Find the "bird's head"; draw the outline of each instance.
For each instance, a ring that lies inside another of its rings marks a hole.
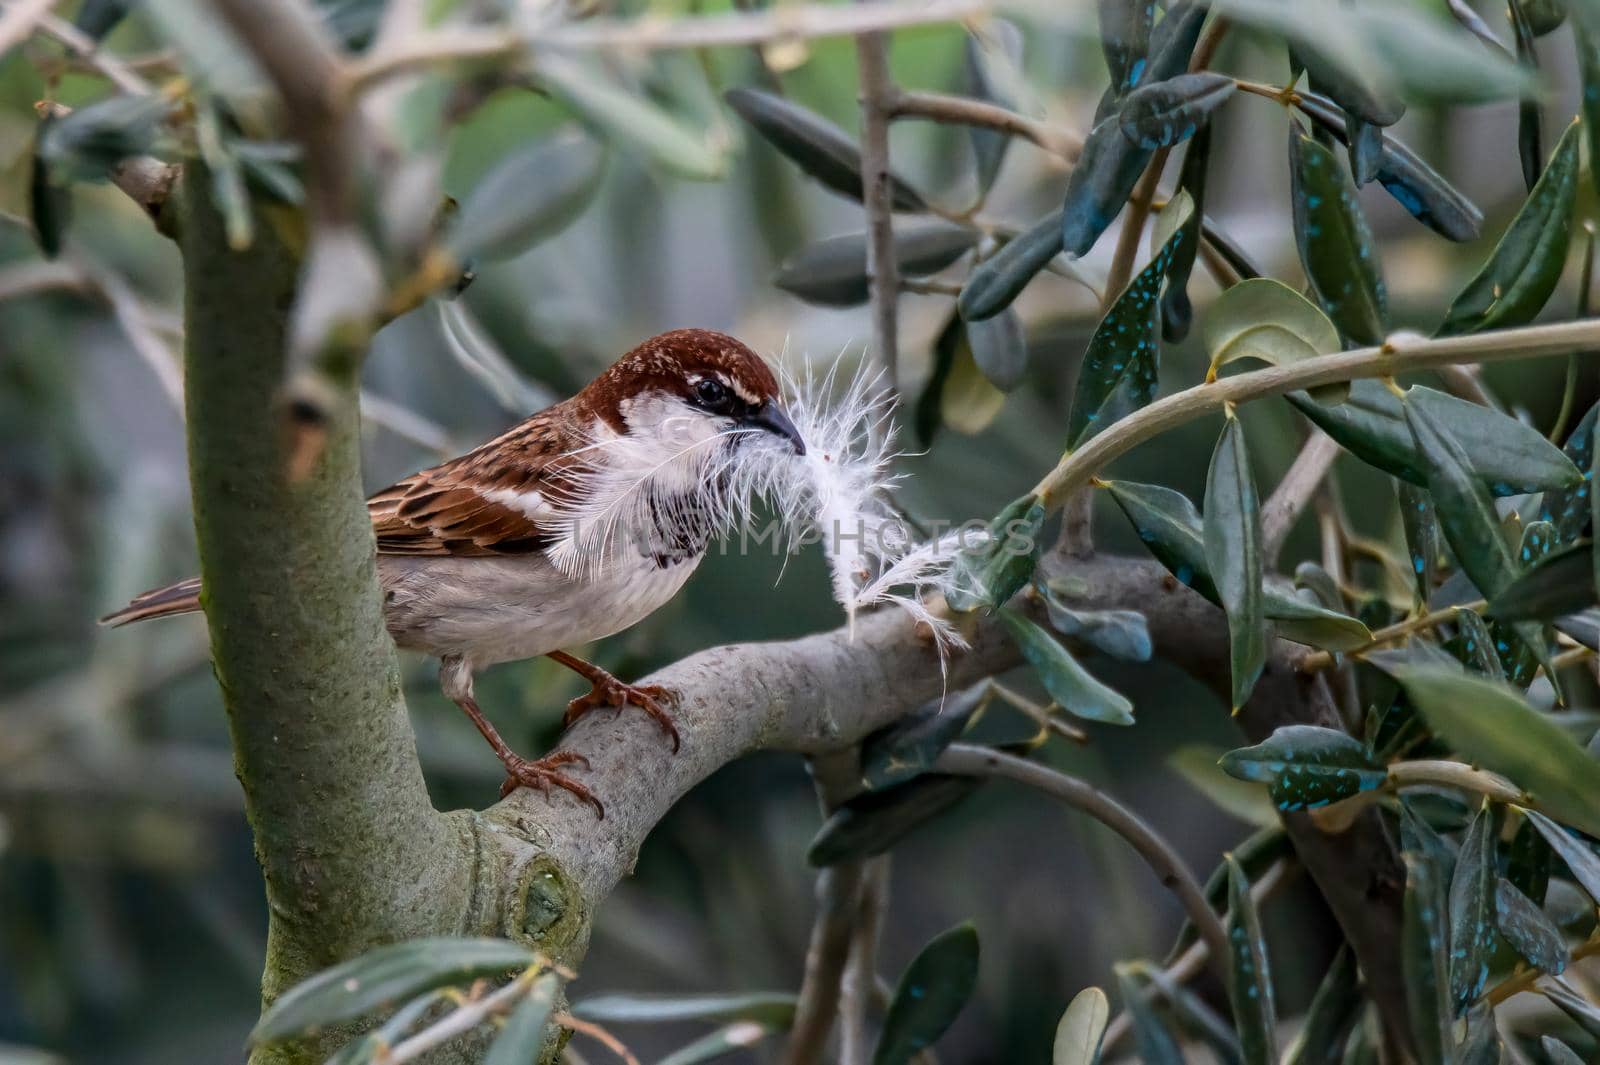
[[[739,340],[722,333],[698,329],[682,329],[654,336],[623,356],[585,390],[612,428],[638,441],[659,444],[663,455],[708,449],[720,437],[729,450],[760,444],[781,443],[803,456],[806,444],[781,405],[778,380],[763,360]]]

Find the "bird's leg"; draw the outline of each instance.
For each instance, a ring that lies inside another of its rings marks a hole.
[[[569,727],[588,711],[601,706],[621,707],[630,704],[640,707],[660,725],[670,738],[674,754],[679,750],[680,737],[672,718],[662,704],[672,704],[678,701],[677,693],[664,687],[654,685],[636,686],[622,682],[601,668],[564,652],[554,650],[548,656],[571,669],[592,683],[591,693],[570,701],[562,725]]]
[[[473,697],[470,667],[459,657],[447,656],[441,664],[441,685],[445,693],[470,719],[501,761],[507,773],[500,792],[502,799],[520,786],[534,788],[548,795],[551,785],[561,788],[593,806],[601,820],[605,815],[603,805],[590,789],[558,771],[563,765],[580,764],[587,769],[590,763],[583,755],[571,751],[558,752],[537,760],[526,759],[514,752],[484,715]]]

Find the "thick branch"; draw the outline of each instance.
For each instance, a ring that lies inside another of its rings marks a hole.
[[[263,996],[268,1000],[299,979],[376,944],[458,926],[471,885],[471,843],[454,821],[436,815],[428,800],[401,691],[396,654],[384,627],[375,570],[373,539],[360,482],[355,379],[347,374],[332,408],[326,447],[305,480],[288,483],[273,401],[283,378],[287,322],[299,264],[264,224],[248,252],[230,252],[203,165],[186,165],[182,235],[185,269],[187,422],[194,512],[215,670],[228,714],[238,772],[272,915]],[[323,1060],[309,1049],[279,1048],[256,1055],[262,1061]]]

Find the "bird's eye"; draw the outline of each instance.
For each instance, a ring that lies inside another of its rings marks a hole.
[[[696,397],[699,403],[707,407],[714,407],[722,404],[728,399],[728,390],[722,383],[712,378],[704,378],[695,385]]]

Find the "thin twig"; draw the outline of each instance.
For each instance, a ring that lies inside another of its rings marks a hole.
[[[391,1048],[383,1059],[386,1065],[403,1065],[471,1030],[490,1018],[513,1008],[530,990],[542,968],[534,966],[523,972],[515,980],[480,998],[466,1002],[433,1024]]]
[[[1449,606],[1414,617],[1379,630],[1368,643],[1343,652],[1343,656],[1358,657],[1375,649],[1420,631],[1424,631],[1455,620],[1461,612],[1480,610],[1487,605],[1485,600],[1477,600],[1472,602]],[[1304,656],[1295,664],[1300,671],[1310,673],[1330,668],[1336,664],[1334,655],[1326,651],[1318,651]]]
[[[867,1015],[877,977],[878,944],[889,895],[890,855],[882,855],[868,860],[860,889],[848,962],[840,986],[840,1044],[839,1065],[868,1065],[873,1049],[868,1030]]]
[[[1227,937],[1219,917],[1212,910],[1199,883],[1170,844],[1140,817],[1094,786],[1040,764],[995,750],[960,743],[950,745],[934,764],[937,771],[966,776],[1000,776],[1034,787],[1093,817],[1122,837],[1141,855],[1163,883],[1175,895],[1211,950],[1211,960],[1221,978],[1226,979]]]
[[[1502,409],[1501,405],[1487,389],[1473,366],[1442,366],[1435,369],[1446,391],[1460,399],[1496,410]]]
[[[349,83],[356,90],[412,68],[453,62],[510,58],[535,49],[566,51],[596,49],[640,53],[652,51],[766,44],[828,37],[853,36],[911,26],[962,21],[983,16],[993,10],[992,0],[924,0],[914,3],[875,0],[848,7],[819,3],[793,3],[753,12],[731,12],[675,18],[597,18],[541,28],[535,40],[503,28],[461,28],[418,36],[353,63]]]
[[[627,1065],[640,1065],[639,1059],[616,1036],[600,1025],[580,1019],[566,1012],[558,1012],[551,1017],[555,1022],[578,1033],[586,1035],[602,1044]]]
[[[941,123],[982,127],[1022,137],[1043,150],[1069,163],[1077,162],[1083,145],[1083,138],[1069,131],[988,102],[950,94],[928,91],[899,91],[890,98],[889,111],[892,118],[922,118]]]
[[[61,44],[70,52],[107,78],[123,92],[132,95],[145,95],[153,91],[152,85],[129,64],[117,57],[102,51],[100,44],[73,24],[49,12],[38,21],[38,29]]]
[[[893,201],[888,142],[889,116],[888,107],[895,93],[888,66],[888,39],[883,33],[863,34],[856,39],[861,123],[862,198],[867,217],[868,235],[867,259],[872,320],[873,349],[880,369],[884,401],[891,413],[898,399],[898,265],[894,254]]]
[[[1168,982],[1181,984],[1191,979],[1200,972],[1210,955],[1210,946],[1203,940],[1196,940],[1173,963],[1161,972]],[[1250,887],[1251,900],[1259,907],[1283,884],[1294,867],[1286,860],[1278,859]],[[1109,1024],[1102,1039],[1101,1058],[1110,1058],[1109,1051],[1132,1030],[1132,1017],[1125,1008]],[[1153,997],[1160,992],[1155,981],[1141,992],[1148,997]]]
[[[1387,376],[1467,362],[1486,362],[1600,351],[1600,319],[1481,332],[1464,336],[1427,338],[1410,334],[1391,337],[1384,345],[1351,350],[1240,374],[1199,385],[1154,402],[1113,424],[1068,455],[1034,487],[1033,493],[1051,510],[1113,460],[1143,442],[1194,419],[1220,411],[1224,406],[1353,379]]]
[[[1320,429],[1313,428],[1296,459],[1262,507],[1261,514],[1263,563],[1269,567],[1275,565],[1287,536],[1297,519],[1317,492],[1341,450],[1338,444]]]

